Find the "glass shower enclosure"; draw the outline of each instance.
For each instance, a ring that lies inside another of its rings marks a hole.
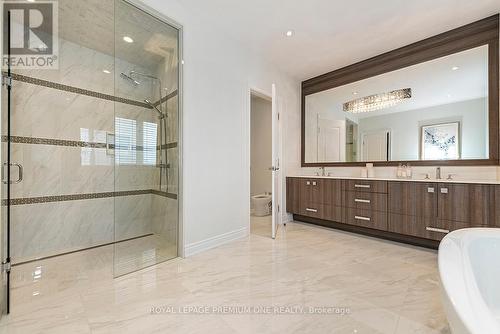
[[[1,212],[2,224],[0,244],[4,266],[15,272],[17,266],[34,262],[43,264],[43,260],[98,248],[105,254],[109,254],[114,278],[177,257],[179,248],[180,154],[181,141],[179,127],[181,103],[181,27],[135,0],[60,0],[51,2],[55,8],[52,29],[33,30],[31,37],[43,42],[52,35],[57,66],[20,66],[8,57],[9,53],[19,53],[16,30],[23,26],[21,11],[40,4],[27,1],[16,1],[22,7],[3,7],[3,59],[10,59],[2,68],[1,114],[3,179]],[[0,294],[6,310],[9,293],[7,284],[13,285],[6,269],[2,274],[3,289]]]

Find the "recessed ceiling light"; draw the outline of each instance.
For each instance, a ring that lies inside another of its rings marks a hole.
[[[358,92],[353,92],[352,94],[354,95],[358,95]]]
[[[35,2],[35,0],[26,0],[29,2]]]
[[[107,74],[110,74],[111,72],[109,70],[105,69],[102,71]]]
[[[124,35],[123,40],[128,43],[133,43],[134,41],[131,37],[127,36],[125,36]]]
[[[287,37],[292,37],[294,35],[294,31],[293,30],[289,30],[285,33]]]
[[[451,70],[455,71],[459,69],[459,67],[457,66],[455,66],[451,68],[453,69]]]

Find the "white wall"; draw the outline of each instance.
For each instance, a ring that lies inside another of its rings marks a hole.
[[[255,56],[248,50],[244,41],[234,40],[225,33],[214,28],[210,18],[203,17],[203,13],[195,13],[187,11],[180,0],[143,0],[146,4],[183,25],[184,33],[183,102],[183,235],[186,254],[188,255],[225,240],[248,233],[250,205],[249,201],[250,187],[250,129],[249,92],[250,88],[256,89],[270,96],[272,83],[276,84],[278,93],[284,108],[282,116],[283,128],[287,130],[287,114],[291,113],[294,119],[299,112],[299,104],[300,82],[281,73],[272,65]],[[285,159],[288,152],[284,152]],[[289,145],[285,142],[284,147]]]
[[[488,133],[487,100],[484,98],[472,100],[437,106],[421,109],[378,116],[362,118],[359,119],[359,133],[360,137],[364,132],[371,132],[381,130],[390,130],[392,137],[392,160],[419,160],[419,155],[420,127],[425,125],[457,121],[460,121],[461,133],[462,159],[484,159],[488,157]]]
[[[272,166],[272,107],[271,102],[252,95],[251,102],[251,196],[273,191],[272,190],[272,171],[268,169]]]

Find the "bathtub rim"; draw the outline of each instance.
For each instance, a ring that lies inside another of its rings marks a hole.
[[[469,333],[500,333],[500,324],[484,300],[476,280],[472,269],[469,248],[472,241],[480,239],[484,237],[496,237],[500,240],[500,228],[469,228],[454,231],[446,235],[439,246],[438,255],[438,266],[444,305],[450,325],[453,331],[457,326],[462,327]],[[461,323],[451,322],[454,320]]]

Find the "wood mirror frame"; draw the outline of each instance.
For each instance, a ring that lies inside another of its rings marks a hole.
[[[313,78],[302,82],[301,99],[301,167],[308,167],[362,166],[371,161],[357,162],[323,162],[305,163],[305,97],[309,95],[407,67],[481,46],[488,45],[488,85],[489,155],[488,159],[450,160],[429,160],[391,161],[373,162],[375,166],[392,166],[408,162],[415,166],[441,165],[446,166],[498,165],[500,161],[499,127],[499,14],[487,18],[397,49],[325,74]]]

